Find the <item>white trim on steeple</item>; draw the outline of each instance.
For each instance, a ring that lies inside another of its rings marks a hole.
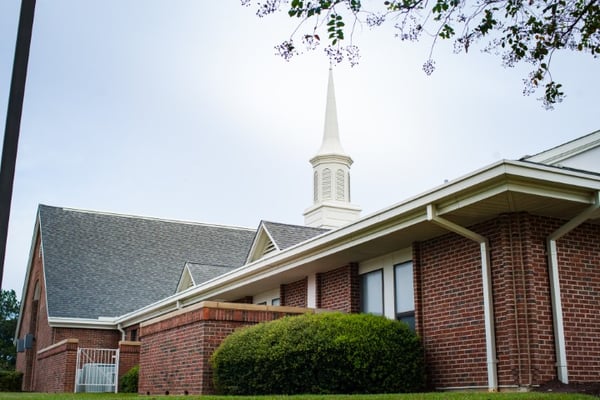
[[[359,218],[361,209],[357,206],[350,203],[350,168],[353,162],[352,158],[345,153],[340,142],[335,93],[332,70],[329,71],[324,130],[322,143],[318,152],[310,161],[313,167],[313,205],[304,212],[305,222],[307,226],[332,229],[343,226]]]

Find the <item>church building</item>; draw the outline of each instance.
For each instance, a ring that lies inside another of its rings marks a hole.
[[[329,310],[372,313],[406,322],[422,339],[431,390],[528,390],[549,381],[574,382],[600,382],[600,210],[600,130],[520,160],[502,160],[363,217],[359,206],[351,203],[351,157],[343,151],[339,135],[333,78],[330,70],[322,146],[310,161],[313,169],[313,203],[304,212],[305,226],[263,221],[255,229],[168,220],[40,205],[36,218],[15,340],[18,348],[17,370],[24,372],[23,390],[45,392],[118,392],[118,378],[135,365],[140,365],[139,393],[146,394],[213,394],[210,356],[224,338],[238,328],[291,315]]]

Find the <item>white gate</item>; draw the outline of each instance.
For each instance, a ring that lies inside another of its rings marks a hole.
[[[118,379],[119,349],[108,349],[78,348],[75,384],[75,392],[112,392],[116,393],[118,388]]]

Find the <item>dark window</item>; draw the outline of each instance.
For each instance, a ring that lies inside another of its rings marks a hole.
[[[407,262],[405,263],[394,265],[395,293],[395,313],[396,319],[405,322],[414,330],[415,326],[414,298],[413,275],[413,267],[412,262]]]

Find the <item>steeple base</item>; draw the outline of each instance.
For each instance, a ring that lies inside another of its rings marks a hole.
[[[330,229],[338,228],[349,224],[357,220],[360,216],[361,208],[355,205],[344,203],[330,201],[326,202],[320,203],[309,208],[303,214],[305,218],[305,225],[311,227]]]

